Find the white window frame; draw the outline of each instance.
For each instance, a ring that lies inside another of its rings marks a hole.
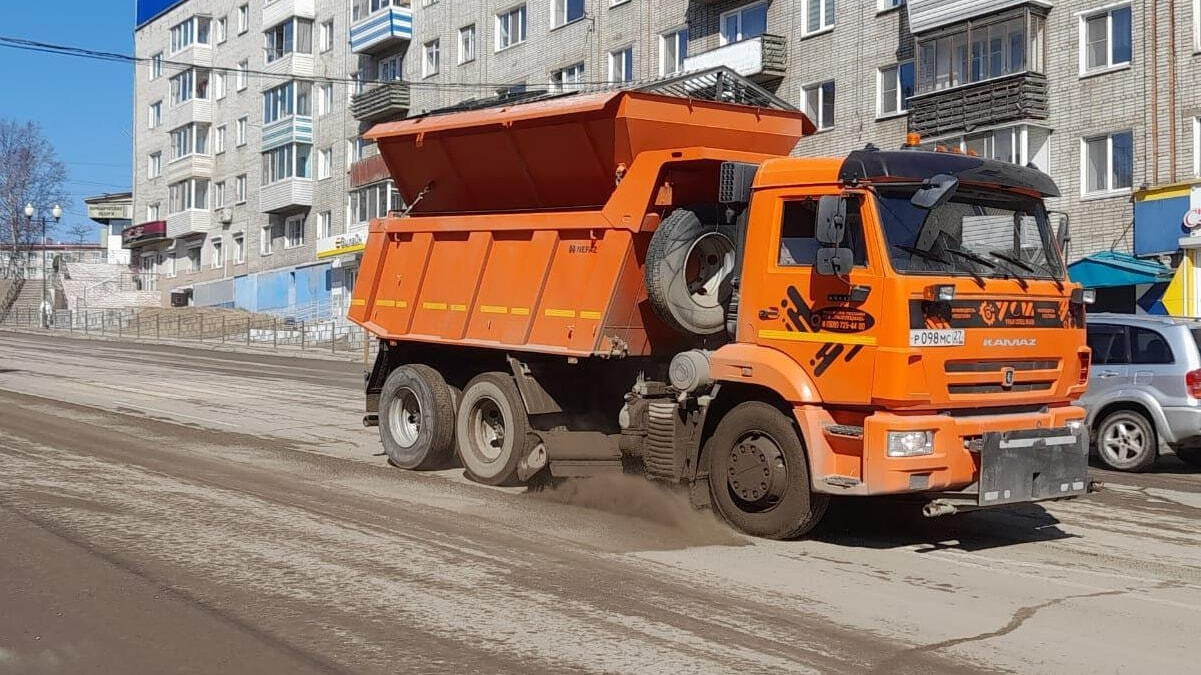
[[[158,127],[162,124],[162,109],[163,100],[161,99],[148,105],[148,129],[154,129]]]
[[[747,39],[742,32],[743,20],[742,15],[748,10],[763,7],[766,11],[768,7],[768,2],[764,0],[763,1],[750,3],[730,10],[722,13],[719,18],[718,31],[720,38],[720,44],[723,45],[741,41]],[[734,40],[730,40],[724,33],[724,28],[727,18],[735,15],[738,17],[738,31]]]
[[[334,41],[334,20],[330,19],[319,24],[318,33],[318,43],[320,52],[326,52],[333,49]]]
[[[233,235],[232,234],[233,246],[233,255],[232,264],[238,265],[246,263],[245,237],[244,233],[238,233]]]
[[[161,206],[161,202],[155,202],[147,205],[147,221],[151,222],[160,220]]]
[[[916,63],[913,59],[879,67],[876,71],[876,119],[884,119],[909,114],[908,101],[904,98],[901,77],[901,68],[907,64],[913,66],[914,88],[916,94]],[[893,71],[892,80],[896,84],[895,95],[895,110],[885,112],[883,108],[883,97],[886,74],[889,70]]]
[[[221,16],[214,20],[213,33],[214,31],[214,40],[215,44],[221,44],[227,41],[228,37],[228,16]]]
[[[836,16],[827,16],[827,4],[834,1],[834,6],[829,8],[836,14],[837,12],[837,4],[835,0],[803,0],[802,34],[806,36],[815,35],[833,30],[835,26],[836,21]],[[812,9],[811,4],[816,1],[819,15],[818,27],[815,29],[809,29],[809,13]]]
[[[154,179],[160,177],[162,174],[162,151],[157,151],[148,154],[147,159],[147,175],[149,179]]]
[[[318,149],[317,155],[316,180],[322,180],[332,177],[333,151],[333,146]]]
[[[238,34],[243,34],[249,30],[249,4],[243,4],[237,8]]]
[[[635,81],[636,77],[634,61],[634,46],[632,44],[613,50],[608,53],[608,81],[611,83],[626,83]],[[627,81],[625,77],[627,69],[630,77]],[[620,66],[621,71],[620,76],[616,75]]]
[[[478,36],[475,22],[468,25],[460,27],[458,31],[458,48],[457,63],[461,65],[472,62],[476,59],[478,46]]]
[[[235,177],[235,204],[242,204],[246,202],[247,198],[247,174],[242,174]]]
[[[582,82],[586,72],[586,65],[584,61],[580,61],[552,71],[550,79],[550,87],[553,92],[561,92],[576,88]],[[578,68],[579,73],[569,81],[565,76],[569,73],[575,72]]]
[[[298,248],[304,245],[305,241],[305,216],[301,215],[286,217],[284,225],[284,246],[285,250]],[[299,232],[299,236],[293,237],[294,229]]]
[[[163,68],[163,61],[164,55],[161,50],[150,57],[149,70],[149,80],[155,80],[162,76]]]
[[[495,15],[495,35],[494,52],[500,52],[525,43],[528,37],[528,7],[523,3],[509,8]],[[514,16],[520,16],[520,34],[517,39],[513,39],[513,27],[512,22]],[[508,21],[507,31],[510,37],[508,44],[502,44],[502,21]]]
[[[835,107],[837,99],[837,89],[835,80],[826,80],[802,87],[802,91],[803,103],[802,107],[816,127],[817,131],[824,131],[835,128],[834,120],[827,121],[822,119],[822,112],[825,107],[825,100],[824,85],[829,84],[834,84],[835,92]],[[817,111],[811,111],[809,101],[809,92],[815,90],[818,92]]]
[[[907,0],[877,0],[877,13],[883,13],[903,6],[907,4]]]
[[[226,138],[227,126],[223,124],[215,127],[213,135],[213,154],[215,155],[224,153],[226,149]]]
[[[211,85],[213,89],[213,96],[214,100],[224,99],[227,92],[226,81],[226,77],[224,73],[219,71],[214,71],[211,76]]]
[[[261,235],[260,242],[260,256],[268,256],[273,254],[273,239],[274,227],[270,223],[262,227],[260,231]]]
[[[435,39],[425,42],[422,47],[422,77],[427,78],[438,74],[440,67],[440,38]]]
[[[242,91],[246,89],[248,85],[248,70],[249,64],[248,60],[244,60],[236,64],[236,91]]]
[[[1080,192],[1082,197],[1089,198],[1095,198],[1131,194],[1134,182],[1133,169],[1136,158],[1132,156],[1132,166],[1131,187],[1114,188],[1112,184],[1113,178],[1113,163],[1114,157],[1113,140],[1116,135],[1125,134],[1131,134],[1132,155],[1133,151],[1134,137],[1132,130],[1125,129],[1106,133],[1082,136],[1080,140]],[[1103,189],[1091,191],[1088,188],[1088,143],[1102,138],[1106,139],[1106,171],[1105,175],[1106,185]]]
[[[224,249],[221,237],[216,237],[211,240],[210,269],[219,269],[224,267]]]
[[[1134,43],[1134,9],[1131,1],[1124,1],[1078,13],[1079,47],[1079,73],[1081,77],[1097,75],[1130,68],[1134,57],[1135,48]],[[1114,39],[1113,28],[1113,11],[1129,7],[1131,14],[1131,61],[1113,62]],[[1088,63],[1088,53],[1087,30],[1088,21],[1102,15],[1106,15],[1106,65],[1089,68]]]
[[[244,116],[236,119],[235,136],[235,147],[241,147],[246,145],[248,133],[248,116]]]
[[[225,207],[226,203],[226,182],[225,180],[213,182],[213,208],[214,210]]]
[[[316,238],[321,239],[332,236],[332,211],[323,211],[318,214]]]
[[[688,26],[680,26],[659,35],[659,75],[670,75],[684,72],[684,62],[687,57],[688,45]],[[672,64],[673,68],[668,70],[667,44],[674,41],[677,63]]]
[[[587,1],[581,2],[581,11],[580,16],[573,18],[567,16],[570,0],[552,0],[551,5],[551,30],[582,20],[587,17]]]

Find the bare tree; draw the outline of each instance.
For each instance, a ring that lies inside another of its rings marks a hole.
[[[41,237],[41,225],[31,225],[24,213],[25,204],[31,203],[38,209],[40,217],[47,217],[51,205],[65,202],[64,184],[67,176],[66,166],[59,160],[53,147],[43,134],[38,123],[0,119],[0,243],[14,254],[27,249]]]
[[[65,228],[71,242],[77,244],[84,244],[95,232],[95,226],[86,222],[77,222]]]

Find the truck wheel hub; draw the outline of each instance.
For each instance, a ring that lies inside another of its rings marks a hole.
[[[731,449],[727,480],[731,494],[742,501],[768,508],[779,501],[787,485],[787,469],[781,449],[771,438],[760,433],[751,433],[740,439]]]

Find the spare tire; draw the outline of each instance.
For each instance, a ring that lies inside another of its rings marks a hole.
[[[731,294],[730,278],[735,266],[736,227],[704,223],[694,210],[676,209],[664,219],[653,234],[648,250],[645,269],[645,282],[650,300],[655,311],[668,325],[685,334],[700,337],[716,334],[726,328],[726,310]]]

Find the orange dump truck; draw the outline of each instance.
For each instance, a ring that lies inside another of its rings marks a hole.
[[[372,222],[349,318],[379,337],[380,353],[366,380],[367,424],[376,424],[391,462],[408,469],[442,467],[458,458],[472,479],[489,484],[517,484],[542,478],[639,470],[651,479],[687,485],[696,504],[708,504],[746,533],[773,538],[798,537],[819,522],[831,495],[919,494],[929,515],[1021,502],[1079,496],[1087,491],[1085,412],[1071,403],[1085,388],[1090,356],[1084,335],[1085,293],[1066,279],[1062,248],[1067,222],[1055,233],[1042,200],[1058,194],[1051,179],[1032,168],[951,153],[867,148],[837,159],[787,156],[813,125],[794,110],[622,91],[455,112],[383,124],[370,131],[409,209]]]

